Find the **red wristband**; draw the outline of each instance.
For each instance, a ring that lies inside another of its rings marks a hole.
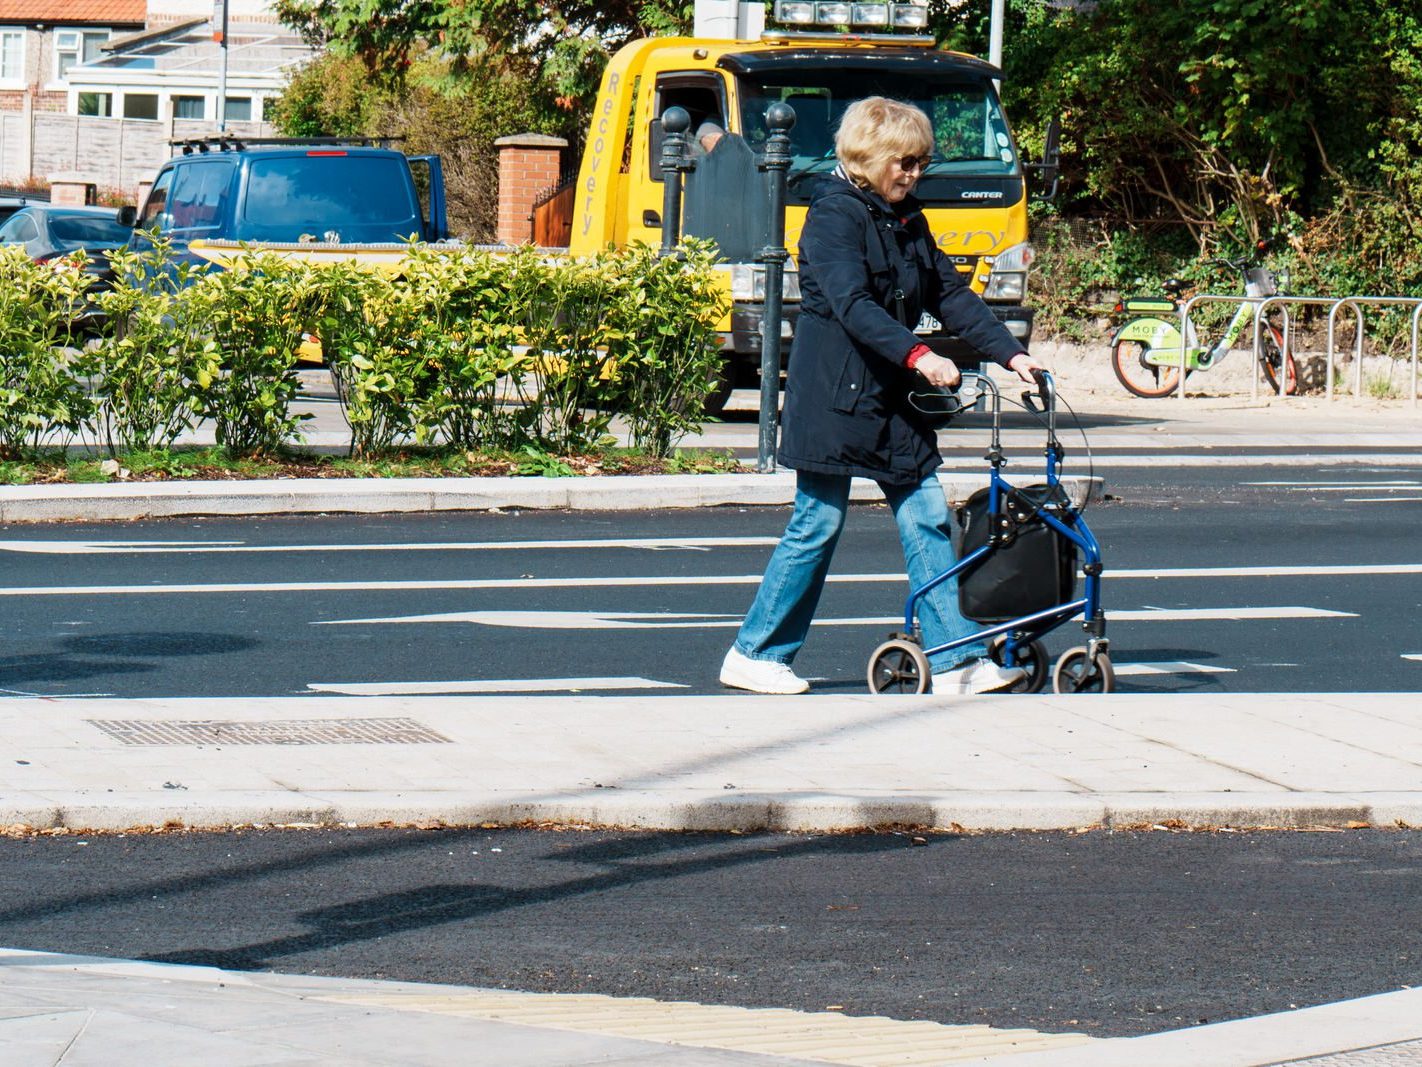
[[[909,352],[904,360],[904,366],[910,370],[914,369],[918,361],[926,355],[932,354],[931,348],[922,343],[917,343]]]

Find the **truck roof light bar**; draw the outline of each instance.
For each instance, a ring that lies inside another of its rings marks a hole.
[[[830,41],[847,44],[870,43],[877,45],[889,45],[931,47],[937,43],[933,36],[886,33],[839,32],[781,29],[767,29],[761,33],[761,41],[768,43],[794,43],[798,41]]]
[[[898,29],[926,29],[928,24],[927,0],[905,0],[901,2],[845,2],[841,0],[776,0],[774,11],[774,21],[793,27],[879,27]]]

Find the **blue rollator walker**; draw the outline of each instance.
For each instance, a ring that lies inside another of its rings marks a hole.
[[[1056,388],[1050,373],[1034,374],[1047,433],[1044,482],[1018,487],[1002,477],[1006,461],[1001,448],[1001,392],[987,375],[965,374],[955,392],[914,393],[909,399],[923,412],[946,419],[977,404],[986,395],[991,396],[992,436],[987,458],[991,467],[989,484],[960,507],[961,539],[957,564],[910,593],[904,608],[904,632],[893,634],[873,652],[868,665],[868,685],[873,693],[925,693],[930,685],[929,655],[986,639],[991,657],[1002,666],[1024,668],[1026,674],[1010,691],[1037,692],[1044,688],[1050,669],[1041,637],[1079,615],[1088,641],[1061,654],[1050,673],[1056,693],[1111,692],[1115,680],[1100,600],[1102,565],[1098,541],[1060,483],[1059,467],[1065,452],[1056,436]],[[915,612],[918,601],[931,590],[956,577],[963,616],[985,625],[976,634],[924,650]],[[1084,596],[1075,598],[1078,553],[1084,578]],[[1030,391],[1022,398],[1028,411],[1037,411]]]

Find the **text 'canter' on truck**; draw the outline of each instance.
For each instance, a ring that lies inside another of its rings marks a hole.
[[[706,407],[718,412],[734,386],[754,384],[759,374],[769,205],[762,163],[769,130],[765,113],[774,102],[788,104],[794,112],[786,190],[785,244],[793,257],[815,183],[834,168],[834,130],[849,103],[876,94],[916,104],[932,121],[936,148],[915,189],[938,243],[1012,333],[1028,344],[1034,313],[1026,301],[1033,252],[1028,240],[1028,195],[1048,198],[1056,187],[1056,123],[1047,131],[1042,163],[1024,164],[998,98],[999,69],[973,56],[936,49],[932,37],[891,32],[831,32],[828,26],[865,18],[887,28],[921,29],[927,22],[926,0],[864,4],[779,0],[775,17],[801,29],[767,29],[756,40],[671,37],[638,39],[615,54],[604,72],[571,199],[568,247],[554,251],[576,256],[637,242],[660,243],[664,200],[661,116],[674,106],[690,115],[692,169],[686,174],[680,233],[716,240],[731,308],[719,326],[726,363],[720,387]],[[314,258],[342,255],[375,261],[397,260],[406,240],[445,240],[445,190],[438,157],[410,157],[376,144],[220,140],[182,144],[184,154],[165,164],[137,218],[137,237],[167,237],[178,252],[220,263],[246,242]],[[930,349],[971,367],[978,356],[926,315],[916,329]],[[782,339],[792,336],[800,293],[793,258],[784,275]],[[705,128],[724,132],[713,144],[694,135]],[[1035,171],[1042,192],[1029,193],[1028,171]]]

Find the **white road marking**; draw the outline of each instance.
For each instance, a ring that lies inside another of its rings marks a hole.
[[[1416,496],[1409,497],[1385,497],[1363,498],[1344,498],[1344,502],[1351,503],[1369,503],[1392,502],[1409,502],[1422,501],[1422,497]]]
[[[1122,579],[1249,577],[1385,575],[1422,574],[1422,563],[1399,564],[1294,565],[1229,566],[1220,567],[1129,569],[1106,569],[1104,577],[1109,580]]]
[[[719,537],[557,540],[536,541],[334,544],[254,545],[239,541],[85,541],[0,539],[0,551],[70,555],[98,554],[209,553],[264,553],[523,550],[627,548],[631,549],[704,551],[711,548],[772,546],[778,543],[778,537],[762,536]]]
[[[1422,662],[1422,653],[1417,654],[1401,654],[1403,659]]]
[[[391,592],[429,590],[452,590],[670,587],[759,585],[762,574],[743,575],[689,576],[582,576],[563,578],[446,579],[438,580],[260,582],[237,583],[64,586],[39,586],[0,588],[0,596],[90,596],[140,594],[265,593],[313,592]],[[1422,574],[1422,563],[1384,564],[1128,569],[1105,571],[1109,580],[1150,578],[1251,577]],[[838,584],[880,583],[907,584],[903,574],[831,574],[826,581]]]
[[[386,696],[528,692],[545,692],[689,688],[683,684],[636,677],[590,677],[586,678],[532,678],[497,680],[416,681],[372,683],[308,683],[308,690],[358,696]]]
[[[1355,480],[1346,482],[1332,481],[1315,482],[1311,481],[1258,481],[1241,483],[1245,485],[1267,487],[1285,487],[1299,489],[1315,489],[1329,491],[1356,489],[1422,488],[1422,483],[1415,480],[1378,480],[1359,483]]]
[[[740,625],[742,616],[624,612],[523,611],[471,611],[394,617],[373,617],[314,621],[312,625],[363,625],[464,623],[476,625],[532,629],[564,629],[571,630],[618,629],[734,628]],[[1240,608],[1107,610],[1109,621],[1219,621],[1357,617],[1352,613],[1305,607],[1241,607]],[[903,616],[814,619],[814,626],[884,626],[903,625]]]
[[[1192,673],[1237,673],[1236,669],[1218,666],[1198,664],[1185,661],[1162,661],[1154,662],[1113,663],[1114,673],[1118,676],[1135,676]]]

